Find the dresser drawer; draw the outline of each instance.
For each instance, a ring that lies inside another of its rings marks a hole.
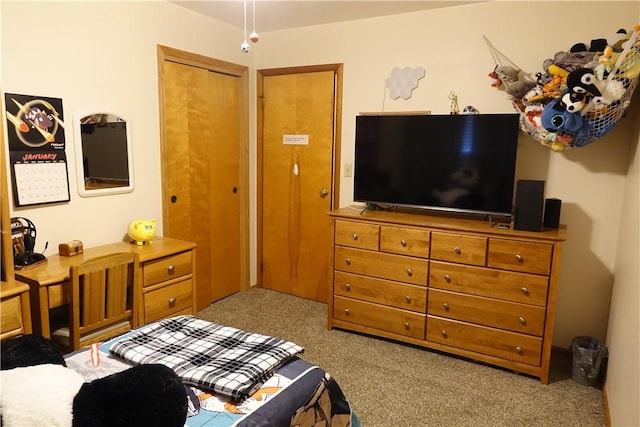
[[[431,261],[429,272],[429,287],[443,289],[458,292],[541,306],[546,306],[549,280],[544,276],[478,267],[469,266],[435,261]]]
[[[498,328],[542,337],[544,328],[545,308],[525,304],[500,301],[494,299],[439,290],[429,289],[428,298],[428,314]]]
[[[550,271],[553,244],[538,243],[489,238],[488,266],[502,269],[525,272],[544,275],[548,275]]]
[[[181,314],[192,314],[193,308],[192,292],[193,284],[192,280],[188,279],[148,292],[144,293],[144,324],[149,323],[164,318]]]
[[[429,254],[430,231],[422,229],[405,228],[390,226],[381,226],[380,231],[380,251],[424,258],[428,258]]]
[[[0,331],[2,335],[12,336],[20,334],[24,327],[21,300],[20,294],[10,297],[1,300],[0,323]]]
[[[334,277],[334,293],[338,295],[408,310],[424,313],[426,313],[427,291],[426,287],[400,283],[382,279],[371,278],[371,277],[336,271]]]
[[[431,259],[456,262],[466,264],[484,266],[486,261],[487,239],[488,238],[484,237],[446,233],[432,232],[431,239]]]
[[[365,249],[374,250],[379,250],[379,226],[375,224],[361,223],[347,221],[335,220],[335,244],[340,245]]]
[[[425,315],[403,310],[338,296],[334,296],[333,317],[339,320],[355,323],[361,325],[418,339],[424,339],[425,335]]]
[[[192,273],[192,251],[188,251],[146,262],[143,265],[143,285],[145,287]]]
[[[427,319],[427,340],[436,343],[519,362],[535,366],[540,366],[542,342],[542,338],[476,325],[454,320],[445,319],[429,315]]]
[[[336,270],[404,282],[425,286],[427,282],[427,275],[428,261],[423,259],[409,257],[337,246],[335,248],[335,260],[334,265]]]

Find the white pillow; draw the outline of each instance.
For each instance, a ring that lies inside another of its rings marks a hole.
[[[61,365],[45,364],[0,371],[0,408],[3,426],[10,427],[22,427],[26,426],[39,427],[71,427],[73,416],[73,399],[79,391],[84,382],[84,378],[76,372]]]

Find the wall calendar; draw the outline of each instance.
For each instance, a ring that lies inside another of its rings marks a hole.
[[[61,99],[12,94],[6,93],[5,98],[9,155],[11,166],[14,201],[16,206],[21,206],[69,201],[70,197],[65,149],[64,122]]]

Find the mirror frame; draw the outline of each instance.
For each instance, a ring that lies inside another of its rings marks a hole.
[[[98,110],[75,115],[74,119],[75,139],[74,143],[75,147],[76,166],[77,190],[81,197],[91,197],[127,193],[132,192],[134,188],[133,159],[132,141],[131,122],[124,116],[104,110]],[[126,142],[127,148],[129,184],[126,186],[117,186],[105,188],[93,189],[87,189],[85,183],[84,159],[81,123],[83,118],[88,116],[102,114],[115,116],[126,123]]]

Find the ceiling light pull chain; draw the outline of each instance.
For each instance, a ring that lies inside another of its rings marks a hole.
[[[255,10],[256,0],[253,0],[253,30],[250,35],[249,37],[251,41],[251,42],[256,43],[259,41],[259,36],[257,32],[255,31],[256,25],[256,12]]]
[[[243,33],[243,37],[244,39],[241,45],[241,51],[245,53],[248,53],[250,49],[250,45],[248,43],[246,39],[247,29],[247,23],[246,25],[247,17],[247,0],[244,0],[244,18]]]

